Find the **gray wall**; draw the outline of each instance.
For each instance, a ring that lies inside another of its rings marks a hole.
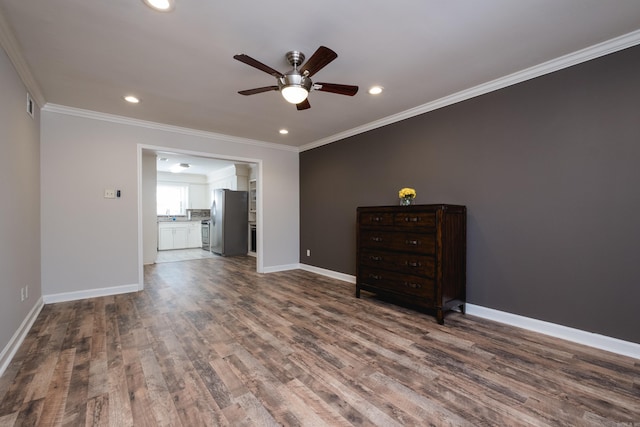
[[[397,191],[406,185],[417,189],[417,203],[452,203],[468,205],[468,299],[469,303],[640,343],[640,271],[640,222],[637,217],[640,208],[640,46],[629,49],[344,140],[300,153],[301,244],[300,262],[347,274],[355,275],[355,212],[358,205],[385,205],[397,203]]]
[[[155,263],[157,256],[157,236],[158,232],[156,195],[157,189],[157,156],[154,151],[142,150],[141,169],[141,193],[143,241],[143,264],[147,265]]]
[[[136,289],[140,286],[143,259],[139,259],[138,222],[138,153],[143,149],[175,150],[190,155],[199,155],[258,164],[262,210],[260,242],[262,246],[257,258],[257,268],[267,272],[294,268],[298,264],[299,232],[298,193],[299,153],[288,147],[254,143],[241,143],[239,139],[206,133],[200,133],[162,126],[150,126],[109,116],[75,114],[59,106],[51,106],[42,110],[42,133],[40,149],[44,160],[41,165],[42,187],[42,230],[41,234],[42,256],[42,290],[47,300],[75,299]],[[122,198],[108,199],[103,198],[104,189],[118,189],[122,191]]]
[[[26,111],[26,99],[27,91],[4,51],[0,47],[0,356],[14,334],[41,297],[40,256],[40,182],[39,111],[36,105],[35,117],[31,118]],[[21,302],[21,288],[29,286],[29,298]],[[0,369],[5,361],[0,357]]]

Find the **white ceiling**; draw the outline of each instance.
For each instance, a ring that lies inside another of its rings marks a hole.
[[[82,109],[296,147],[312,144],[474,87],[640,29],[640,0],[367,0],[280,1],[238,0],[229,1],[178,0],[172,13],[153,12],[140,0],[0,0],[0,13],[15,39],[16,45],[48,104]],[[275,91],[244,97],[236,91],[275,84],[274,77],[233,59],[233,54],[244,53],[284,73],[289,69],[284,54],[290,50],[300,50],[309,57],[322,44],[338,52],[338,58],[313,76],[314,81],[360,85],[360,91],[354,98],[319,91],[310,93],[311,110],[298,111]],[[143,100],[138,106],[125,103],[121,98],[126,94],[135,94]],[[377,97],[366,92],[373,85],[384,85],[385,91]],[[285,127],[291,132],[283,137],[277,131]]]
[[[156,151],[157,158],[156,163],[158,172],[171,172],[171,167],[177,164],[186,163],[191,166],[187,169],[179,173],[187,174],[206,175],[227,167],[240,163],[226,160],[195,156],[174,152]]]

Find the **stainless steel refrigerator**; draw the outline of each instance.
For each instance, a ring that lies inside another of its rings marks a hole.
[[[248,251],[248,191],[235,191],[224,189],[213,190],[213,201],[211,211],[211,251],[217,254],[225,256],[246,255]]]

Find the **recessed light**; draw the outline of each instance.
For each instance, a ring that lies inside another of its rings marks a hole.
[[[173,9],[175,5],[174,0],[143,0],[143,2],[151,8],[155,10],[163,12],[167,12],[173,10]]]
[[[383,92],[383,87],[379,86],[374,86],[369,89],[368,93],[373,95],[377,95]]]
[[[129,95],[124,97],[125,100],[130,103],[136,104],[140,102],[139,98],[136,97],[131,95]]]
[[[280,129],[279,132],[280,134],[285,135],[289,133],[290,132],[286,129]]]

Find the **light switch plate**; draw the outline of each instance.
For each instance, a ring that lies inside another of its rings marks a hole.
[[[114,189],[105,189],[104,192],[104,198],[114,199],[116,197],[116,193]]]

